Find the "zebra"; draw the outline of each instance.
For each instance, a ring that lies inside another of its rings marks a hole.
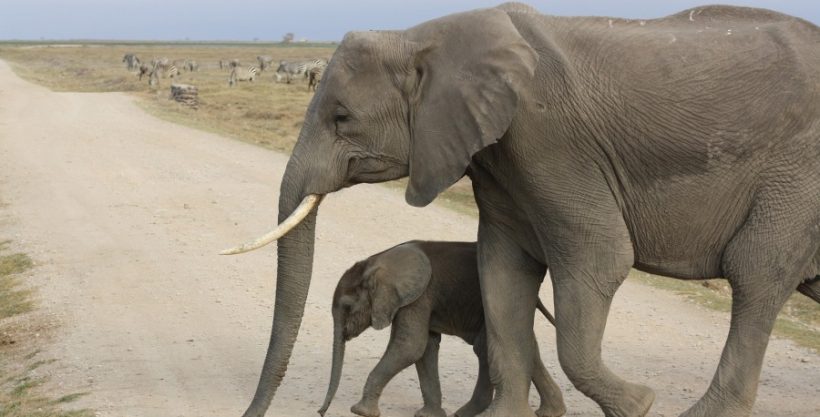
[[[162,71],[162,67],[158,64],[150,65],[144,64],[140,66],[140,71],[139,76],[141,81],[143,75],[148,75],[148,83],[149,87],[154,87],[159,85],[159,76]]]
[[[198,71],[199,67],[199,64],[194,60],[187,60],[184,67],[187,71],[194,72]]]
[[[322,66],[316,66],[318,67],[311,68],[308,72],[308,91],[312,90],[315,92],[321,80],[324,71],[326,67]]]
[[[141,81],[144,75],[145,76],[150,76],[155,67],[147,63],[141,63],[139,66],[138,72],[139,80]]]
[[[272,66],[273,58],[270,56],[265,55],[261,55],[256,57],[257,60],[259,64],[259,70],[260,72],[264,72],[264,71]]]
[[[134,71],[132,70],[138,69],[138,67],[141,63],[139,59],[135,54],[131,53],[128,53],[123,56],[122,62],[126,63],[126,66],[129,71]]]
[[[329,62],[325,59],[314,59],[312,60],[296,62],[280,61],[280,64],[275,74],[277,81],[281,82],[284,77],[286,83],[290,83],[293,76],[302,75],[306,78],[308,77],[308,72],[313,68],[320,67],[325,68]]]
[[[254,82],[258,72],[258,69],[254,66],[250,66],[244,71],[239,69],[238,66],[234,66],[230,74],[228,82],[229,86],[234,86],[237,82],[243,81]]]
[[[156,58],[152,59],[151,63],[152,67],[156,67],[158,66],[162,67],[166,67],[170,64],[170,60],[169,62],[168,58],[162,57],[164,58]]]
[[[219,66],[220,70],[230,70],[232,69],[240,66],[240,61],[237,59],[232,59],[230,60],[226,59],[223,59],[219,60]]]
[[[164,77],[174,78],[174,77],[179,75],[180,73],[179,67],[175,64],[172,64],[167,67],[167,69],[163,74]]]
[[[152,59],[152,68],[154,73],[160,74],[161,72],[163,78],[169,77],[172,78],[180,74],[179,68],[176,64],[177,60],[171,62],[166,58],[159,59]]]

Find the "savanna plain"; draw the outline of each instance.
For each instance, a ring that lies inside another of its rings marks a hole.
[[[146,267],[139,262],[172,263],[176,260],[151,251],[132,256],[125,265],[110,260],[111,253],[137,249],[112,243],[104,252],[91,247],[83,259],[63,259],[27,231],[28,209],[17,201],[18,196],[48,192],[36,189],[36,174],[3,173],[15,164],[0,164],[0,413],[0,417],[114,415],[222,415],[229,410],[236,416],[252,392],[267,336],[272,302],[272,262],[253,255],[250,267],[240,259],[207,263],[214,278],[196,278],[190,286],[154,278],[131,295],[77,291],[56,301],[47,287],[56,272],[63,281],[88,281],[96,269],[138,279],[147,271],[172,279],[175,268]],[[174,241],[168,251],[211,256],[220,248],[206,237],[242,240],[269,224],[285,154],[292,149],[313,93],[301,76],[290,83],[276,82],[274,74],[278,61],[331,58],[333,44],[224,44],[0,43],[0,57],[16,74],[0,74],[0,110],[11,106],[12,90],[24,97],[31,88],[41,100],[91,107],[88,124],[82,130],[93,137],[95,105],[102,125],[117,133],[116,120],[125,120],[117,137],[105,142],[82,140],[83,149],[67,163],[97,165],[85,185],[98,193],[115,192],[119,176],[128,177],[130,164],[145,164],[146,177],[154,160],[149,156],[121,162],[98,162],[115,154],[114,143],[137,154],[142,142],[163,149],[182,161],[162,161],[157,170],[164,180],[148,184],[133,182],[130,187],[158,186],[189,177],[224,175],[199,189],[208,195],[193,195],[198,188],[167,189],[174,208],[148,207],[121,197],[122,210],[144,210],[151,226],[198,221],[196,240],[185,240],[186,227],[176,226],[176,232],[151,232],[154,238]],[[665,279],[634,270],[612,317],[606,340],[623,348],[606,347],[613,366],[656,387],[660,394],[653,415],[672,415],[706,388],[725,333],[731,299],[729,288],[723,280],[688,282]],[[363,196],[400,208],[402,181],[383,186],[361,186],[329,201],[326,210],[348,226],[328,227],[319,237],[344,249],[317,248],[317,262],[332,258],[335,265],[317,267],[326,276],[316,282],[291,371],[272,409],[295,415],[311,415],[320,403],[330,364],[329,336],[311,326],[330,321],[329,302],[335,280],[346,267],[401,236],[411,239],[429,214],[407,214],[420,224],[408,223],[392,236],[382,230],[393,225],[387,213],[371,216],[342,201]],[[820,343],[820,307],[803,295],[795,294],[778,317],[755,416],[807,416],[820,411],[816,373]],[[442,346],[442,378],[448,410],[454,410],[469,393],[476,368],[467,346],[454,341]],[[350,352],[345,381],[330,415],[345,415],[386,342],[384,333],[361,338],[358,354]],[[463,179],[437,202],[445,223],[433,227],[454,239],[473,234],[476,213],[469,182]],[[144,63],[156,58],[196,60],[200,69],[161,79],[156,87],[126,68],[121,58],[128,53],[136,54]],[[566,393],[569,415],[597,415],[592,403],[575,392],[556,364],[553,331],[541,322],[538,334],[545,362]],[[413,372],[405,372],[388,389],[382,402],[390,415],[410,415],[420,400]],[[98,297],[139,305],[136,316],[123,315],[123,322],[101,317],[99,323],[72,323],[76,320],[94,321],[97,313],[61,314],[72,304],[98,303]],[[238,59],[241,69],[257,64],[257,55],[271,55],[274,68],[261,72],[255,82],[228,86],[229,71],[219,67],[219,60]],[[108,326],[125,331],[123,338],[100,336],[111,351],[101,355],[102,366],[80,353],[96,345],[77,335],[93,338],[93,330]],[[168,320],[163,334],[122,329],[128,318],[160,319],[178,314],[180,321]],[[189,84],[198,87],[198,105],[194,108],[170,99],[171,83]],[[173,326],[209,321],[211,313],[231,320],[214,319],[203,331],[176,335]],[[171,170],[187,158],[204,163],[186,175]],[[173,291],[167,298],[139,300],[139,291]],[[168,354],[140,346],[156,342],[175,345]],[[228,156],[231,166],[212,168],[222,160],[210,159],[212,152]],[[190,352],[197,364],[168,366]],[[231,399],[203,405],[223,388]],[[227,226],[213,226],[206,216],[229,217]],[[219,343],[225,337],[244,347],[234,352]],[[665,306],[686,314],[671,319],[658,309]],[[14,88],[1,83],[18,76],[27,81]],[[264,163],[282,164],[265,177]],[[643,364],[653,360],[665,363],[645,371]],[[237,281],[250,274],[255,277],[245,287]],[[172,350],[211,344],[193,352]],[[161,314],[149,310],[157,303],[165,306]],[[703,320],[717,322],[701,333]],[[244,143],[225,146],[225,137]],[[549,288],[544,288],[542,298],[550,301]],[[813,387],[800,382],[815,377]],[[355,241],[345,242],[342,236],[357,236]],[[93,175],[110,177],[96,183]],[[0,127],[16,123],[9,117]],[[111,223],[136,229],[140,225]],[[117,362],[107,370],[104,360]],[[58,165],[50,175],[62,175]],[[792,383],[805,391],[795,394]],[[60,267],[69,262],[71,274]],[[2,158],[14,156],[7,148]],[[66,142],[75,137],[66,131]],[[198,379],[211,379],[202,386]]]

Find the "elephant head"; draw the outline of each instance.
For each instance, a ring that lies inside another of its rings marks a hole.
[[[282,180],[279,203],[279,221],[283,227],[250,244],[224,253],[236,253],[256,248],[278,239],[278,269],[273,328],[257,391],[244,417],[263,417],[284,375],[301,322],[312,270],[315,219],[320,196],[359,183],[383,182],[409,176],[405,199],[413,206],[426,206],[442,191],[463,176],[473,154],[500,139],[509,128],[531,80],[537,63],[537,55],[520,34],[505,11],[500,9],[485,9],[443,17],[403,31],[359,32],[347,34],[334,54],[319,87],[308,108],[303,126]]]
[[[333,297],[332,312],[334,323],[333,358],[331,377],[325,401],[319,412],[323,416],[329,407],[338,387],[343,364],[345,343],[358,335],[371,326],[378,330],[388,326],[399,309],[416,301],[426,289],[432,276],[432,268],[426,255],[419,249],[406,245],[402,245],[357,263],[344,274],[338,284]]]

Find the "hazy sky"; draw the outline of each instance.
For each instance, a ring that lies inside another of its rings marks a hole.
[[[503,1],[469,0],[151,0],[0,0],[0,39],[98,39],[199,40],[280,40],[284,33],[293,31],[298,39],[323,40],[339,40],[347,30],[402,29],[432,18],[458,11],[497,5]],[[646,18],[658,17],[709,2],[690,0],[533,0],[528,2],[544,13],[560,15],[603,15],[619,17]],[[716,0],[712,3],[732,4],[771,8],[820,23],[820,0]]]

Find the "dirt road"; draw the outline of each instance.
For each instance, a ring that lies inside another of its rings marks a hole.
[[[255,236],[275,222],[277,190],[287,157],[243,143],[165,122],[143,113],[126,94],[55,93],[20,80],[0,61],[0,187],[4,206],[2,238],[12,238],[17,248],[29,252],[40,265],[29,274],[40,290],[42,307],[63,324],[45,355],[61,360],[50,369],[56,392],[90,391],[78,405],[96,408],[101,416],[122,417],[239,416],[253,393],[269,336],[276,264],[273,247],[238,257],[217,257],[218,250]],[[331,333],[330,299],[337,277],[356,260],[408,239],[474,240],[476,221],[439,207],[415,209],[404,204],[402,193],[379,186],[359,186],[327,197],[319,216],[315,274],[302,329],[288,373],[268,416],[314,416],[323,399],[330,367]],[[655,387],[658,397],[651,416],[675,416],[705,391],[716,365],[727,329],[728,315],[704,310],[667,293],[627,282],[616,299],[603,347],[607,363],[626,378]],[[820,358],[783,340],[771,341],[754,415],[767,417],[820,415]],[[387,332],[370,331],[349,344],[342,385],[329,416],[349,415],[368,373],[385,347]],[[469,398],[477,368],[469,347],[454,339],[444,338],[441,362],[445,407],[451,412]],[[556,363],[553,330],[539,317],[536,329],[545,362],[564,389],[570,416],[601,416],[594,404],[572,388]],[[389,385],[381,402],[385,416],[410,416],[421,403],[413,369],[408,369]],[[550,288],[546,284],[541,297],[551,306]]]

